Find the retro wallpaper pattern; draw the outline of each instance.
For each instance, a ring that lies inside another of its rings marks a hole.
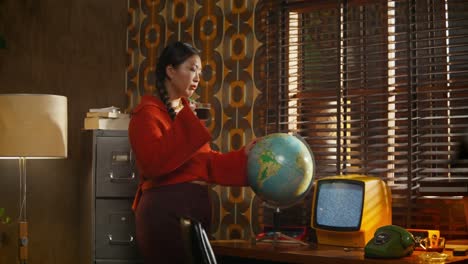
[[[207,124],[213,136],[212,147],[223,152],[238,149],[255,137],[264,135],[264,102],[262,93],[265,89],[265,70],[266,66],[265,51],[265,26],[267,0],[128,0],[128,6],[127,50],[128,62],[126,76],[126,91],[129,101],[127,112],[138,103],[140,96],[154,90],[154,76],[155,66],[158,56],[166,44],[175,40],[186,41],[201,50],[204,74],[198,88],[199,101],[212,103],[212,120]],[[211,233],[218,239],[248,239],[259,230],[262,217],[260,202],[250,188],[212,186],[211,191],[213,206],[213,223]]]

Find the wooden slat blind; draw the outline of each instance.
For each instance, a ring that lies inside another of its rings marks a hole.
[[[267,133],[276,132],[297,132],[305,138],[313,150],[317,166],[316,177],[356,173],[383,177],[393,189],[394,219],[404,226],[414,226],[414,219],[417,205],[419,181],[426,177],[441,177],[468,176],[468,164],[462,163],[455,166],[450,162],[462,137],[468,130],[468,6],[461,0],[443,0],[307,1],[277,1],[268,19],[269,27],[267,34],[269,60],[266,97],[268,108],[266,122]],[[466,228],[460,232],[448,231],[458,234],[468,234]]]

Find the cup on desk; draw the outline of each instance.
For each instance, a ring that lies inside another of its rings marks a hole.
[[[196,113],[198,118],[201,120],[206,121],[210,119],[211,115],[210,108],[211,110],[211,104],[207,103],[195,102],[196,107],[195,110]]]

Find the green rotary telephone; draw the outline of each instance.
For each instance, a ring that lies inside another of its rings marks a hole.
[[[375,233],[373,238],[367,243],[364,250],[366,258],[399,258],[412,255],[416,242],[413,236],[410,232],[403,228],[395,225],[386,225],[388,226],[383,226],[377,229]]]

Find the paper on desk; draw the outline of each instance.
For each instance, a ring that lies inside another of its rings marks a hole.
[[[118,112],[87,112],[86,115],[86,117],[93,117],[110,118],[128,118],[129,116],[129,114],[125,114]]]
[[[102,108],[91,108],[90,107],[89,112],[111,112],[115,113],[116,112],[120,112],[118,107],[112,106],[108,107]]]

